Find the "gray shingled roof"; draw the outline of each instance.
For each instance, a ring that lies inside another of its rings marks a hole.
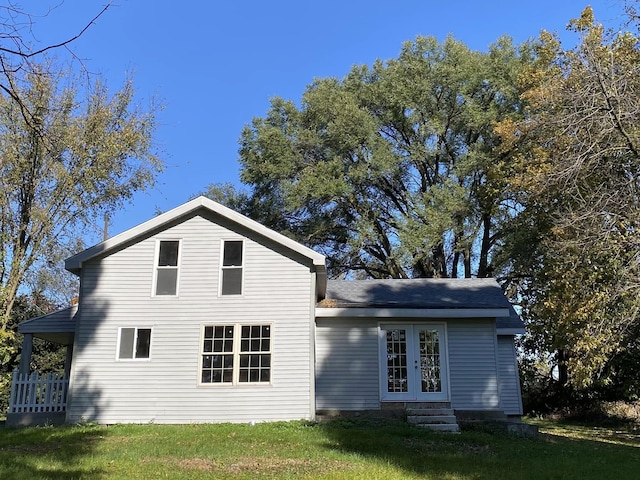
[[[428,309],[482,309],[509,308],[512,316],[497,319],[497,328],[524,329],[523,323],[507,299],[495,279],[486,278],[482,279],[396,279],[374,280],[328,280],[326,299],[319,306],[339,308],[405,308]]]
[[[21,322],[18,327],[18,332],[23,333],[31,333],[40,338],[54,342],[68,345],[73,343],[73,338],[75,330],[76,322],[75,316],[79,307],[75,305],[64,309],[53,312],[49,314],[34,318]]]
[[[328,280],[326,300],[331,300],[334,306],[341,307],[440,308],[510,308],[509,303],[495,279],[387,279],[383,280]]]

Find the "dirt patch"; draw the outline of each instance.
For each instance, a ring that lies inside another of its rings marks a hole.
[[[204,472],[210,472],[216,470],[217,466],[215,462],[209,459],[195,458],[187,459],[178,461],[178,466],[183,469],[188,470],[196,470]]]
[[[403,442],[407,448],[423,455],[430,455],[428,454],[440,455],[446,453],[468,455],[478,455],[485,456],[494,454],[488,444],[481,445],[457,441],[446,441],[445,439],[431,440],[427,440],[419,438],[406,438]]]

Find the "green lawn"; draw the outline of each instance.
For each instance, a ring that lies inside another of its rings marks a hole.
[[[249,479],[264,478],[377,479],[608,479],[640,479],[640,437],[628,432],[539,422],[543,434],[535,440],[495,433],[467,432],[457,435],[432,433],[394,421],[342,421],[310,425],[302,422],[249,425],[185,425],[181,426],[141,425],[50,427],[19,429],[0,428],[0,479],[155,479],[164,478],[187,479],[212,478]]]

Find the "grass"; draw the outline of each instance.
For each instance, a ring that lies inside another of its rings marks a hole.
[[[209,478],[250,479],[292,478],[304,479],[416,479],[478,480],[483,479],[638,479],[640,470],[640,437],[628,431],[546,422],[537,422],[543,434],[538,439],[526,439],[503,434],[474,431],[457,435],[439,434],[409,426],[399,421],[342,421],[323,424],[299,422],[250,425],[138,425],[51,427],[16,429],[0,428],[0,478],[4,480],[21,479],[192,479]]]

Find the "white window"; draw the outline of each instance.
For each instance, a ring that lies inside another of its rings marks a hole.
[[[149,359],[150,355],[151,332],[151,328],[141,328],[123,327],[119,329],[118,348],[118,359],[122,360],[145,359]]]
[[[271,325],[246,325],[233,324],[229,325],[203,325],[200,368],[201,372],[200,384],[232,384],[255,383],[269,383],[271,378]]]
[[[221,272],[221,295],[242,295],[243,263],[243,240],[237,241],[223,241],[223,249]]]
[[[179,266],[180,240],[162,240],[158,242],[155,273],[155,285],[154,294],[158,296],[166,295],[173,296],[177,295],[178,275]]]

